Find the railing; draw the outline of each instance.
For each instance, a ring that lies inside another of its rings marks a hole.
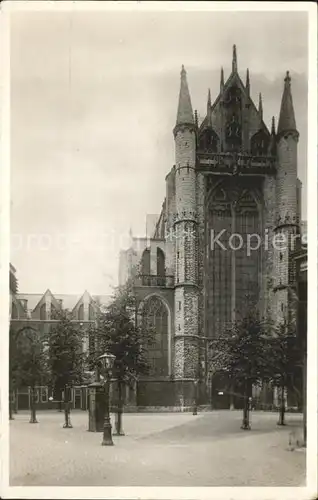
[[[248,154],[232,153],[199,153],[198,158],[199,168],[205,170],[224,171],[229,171],[235,173],[239,171],[248,173],[252,170],[260,171],[261,170],[275,170],[275,159],[270,156],[253,156]]]
[[[137,278],[136,283],[136,284],[140,286],[159,287],[173,287],[174,285],[174,277],[172,276],[167,276],[145,275],[141,275]]]

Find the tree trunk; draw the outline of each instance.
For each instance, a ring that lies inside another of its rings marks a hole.
[[[72,428],[72,425],[70,419],[70,399],[69,394],[71,389],[69,387],[65,386],[64,391],[64,412],[65,422],[63,426],[63,428]]]
[[[234,386],[233,382],[231,382],[229,388],[230,386],[230,392],[229,397],[230,395],[230,410],[234,410],[235,409],[234,402]]]
[[[283,384],[280,389],[281,390],[280,399],[280,400],[279,420],[277,424],[282,426],[286,425],[285,422],[285,388],[284,384]]]
[[[34,387],[31,387],[30,390],[30,410],[31,412],[30,419],[29,423],[38,423],[36,416],[36,392]]]
[[[122,391],[123,385],[122,383],[119,379],[117,383],[118,389],[118,401],[117,412],[115,422],[115,426],[116,430],[115,435],[119,436],[123,436],[125,435],[123,429],[122,422],[123,408],[123,404]]]
[[[243,414],[243,418],[242,422],[241,429],[246,430],[250,430],[249,413],[250,408],[249,407],[249,385],[248,381],[245,382],[244,391],[244,399]]]

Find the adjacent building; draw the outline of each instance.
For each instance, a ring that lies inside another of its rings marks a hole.
[[[90,341],[89,336],[84,334],[88,325],[95,321],[97,311],[108,304],[110,300],[110,296],[92,295],[85,291],[82,295],[62,294],[54,294],[49,290],[42,294],[22,293],[18,293],[17,288],[16,271],[10,264],[10,294],[11,296],[10,325],[11,332],[18,332],[30,328],[41,336],[48,333],[51,327],[58,321],[54,313],[59,310],[68,310],[72,315],[73,320],[83,331],[83,350],[88,351],[90,347]],[[13,396],[16,409],[24,409],[29,407],[30,401],[29,387],[20,387]],[[87,391],[85,386],[81,386],[73,388],[72,395],[73,404],[75,408],[87,409]],[[50,407],[49,397],[52,396],[48,387],[44,386],[37,388],[37,403],[43,408]]]

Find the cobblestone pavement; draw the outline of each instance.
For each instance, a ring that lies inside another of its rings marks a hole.
[[[38,414],[39,424],[29,424],[27,413],[19,413],[10,424],[10,486],[303,486],[305,482],[305,451],[292,452],[288,450],[289,433],[294,429],[301,426],[301,415],[287,415],[287,427],[277,427],[277,414],[257,412],[252,413],[252,431],[240,430],[241,411],[218,411],[202,413],[195,416],[189,413],[169,414],[124,414],[124,428],[126,435],[121,437],[113,437],[114,447],[101,447],[101,433],[87,432],[88,418],[87,412],[74,412],[71,417],[73,429],[63,429],[63,413],[46,411]]]

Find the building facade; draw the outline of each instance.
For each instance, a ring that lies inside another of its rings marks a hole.
[[[51,327],[57,323],[54,313],[59,310],[68,310],[72,315],[72,320],[83,332],[83,351],[86,352],[90,350],[90,340],[87,332],[87,328],[91,323],[95,321],[96,314],[103,306],[107,306],[110,300],[110,296],[90,295],[86,290],[82,295],[62,294],[53,294],[49,289],[43,294],[26,294],[18,292],[17,288],[16,269],[10,264],[10,331],[17,334],[29,329],[39,336],[43,336],[48,334]],[[36,402],[39,408],[44,409],[57,407],[58,395],[52,393],[52,389],[45,386],[36,388]],[[26,409],[30,407],[30,389],[27,387],[18,387],[11,396],[13,405],[16,410],[22,409]],[[79,386],[73,388],[71,392],[72,403],[74,408],[83,409],[87,409],[88,394],[86,386]],[[48,398],[52,396],[54,399],[53,403]]]
[[[182,66],[177,118],[173,132],[175,143],[175,163],[166,177],[166,191],[161,213],[151,237],[131,238],[130,249],[121,252],[119,278],[121,285],[129,278],[133,279],[140,312],[139,320],[147,316],[156,327],[156,339],[149,353],[151,375],[138,383],[137,404],[142,407],[170,407],[186,409],[191,407],[196,389],[195,381],[199,381],[199,400],[204,404],[228,407],[232,404],[239,406],[241,402],[219,397],[223,382],[213,375],[208,357],[208,343],[219,336],[226,327],[241,317],[254,305],[262,316],[277,321],[285,320],[296,325],[298,306],[296,261],[292,253],[301,240],[301,183],[297,176],[297,151],[299,135],[297,129],[291,91],[291,78],[288,71],[282,83],[282,94],[277,129],[273,118],[269,129],[263,119],[263,106],[261,94],[257,107],[252,100],[250,93],[250,77],[248,68],[244,84],[239,74],[236,50],[234,45],[231,73],[226,81],[221,69],[219,93],[213,103],[209,90],[205,118],[199,124],[197,112],[193,112],[186,71]]]

